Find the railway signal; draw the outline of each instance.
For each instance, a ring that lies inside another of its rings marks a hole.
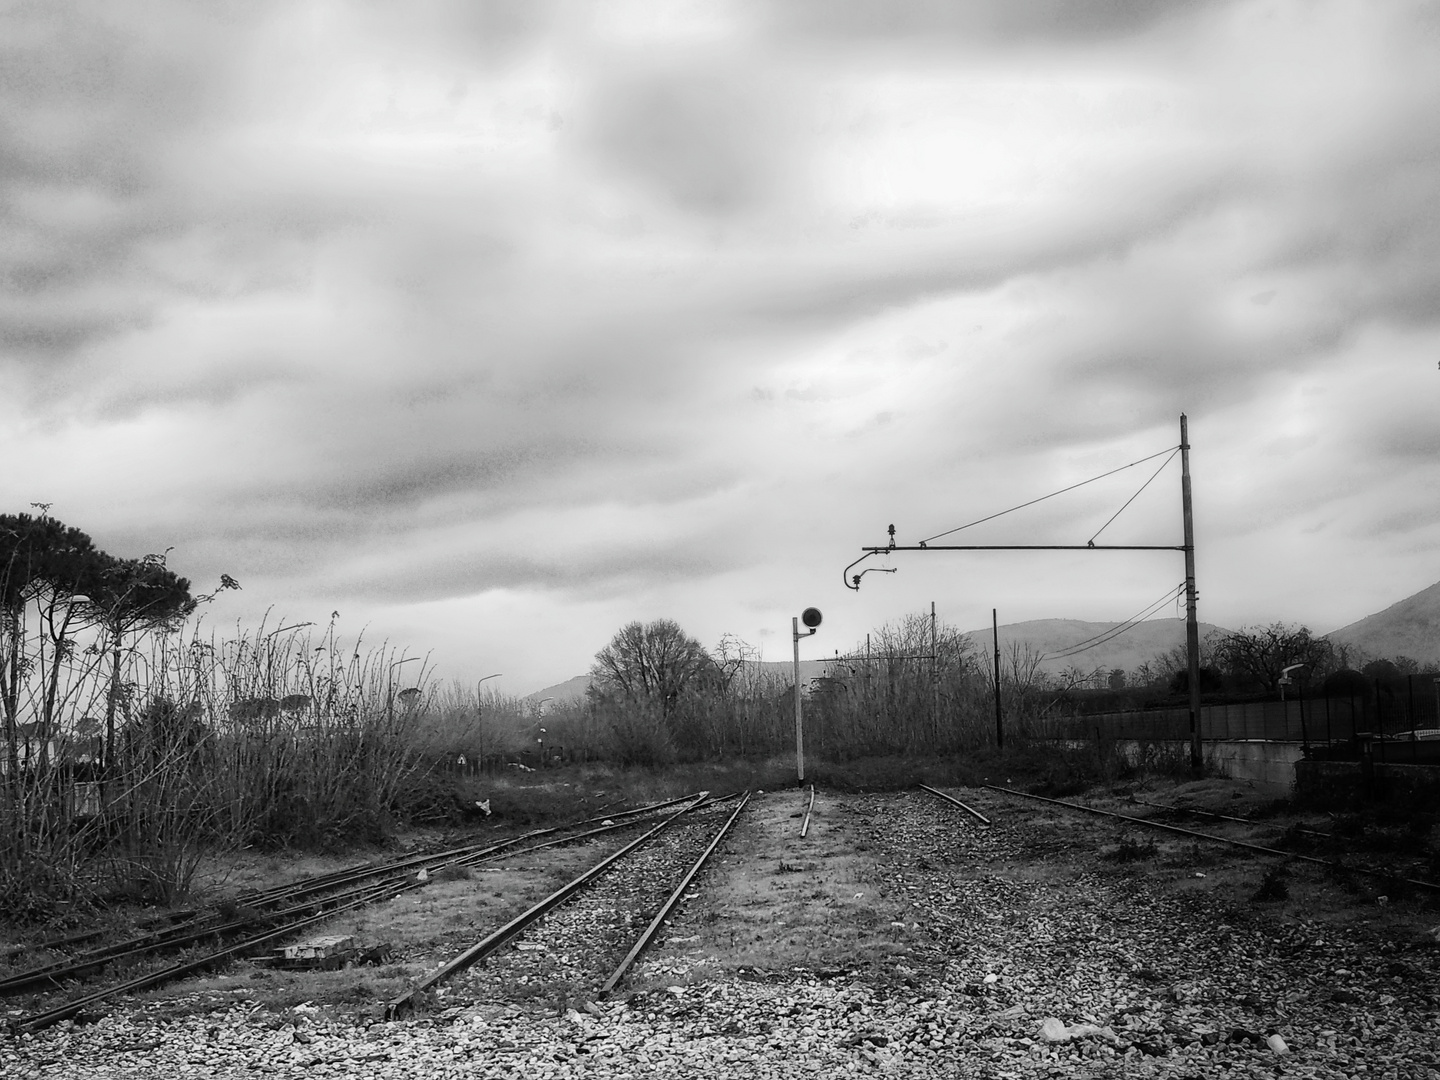
[[[807,607],[798,619],[792,617],[792,640],[794,648],[794,698],[797,774],[797,785],[804,785],[804,763],[802,709],[802,698],[799,667],[799,643],[802,638],[814,635],[822,621],[822,614],[817,608]],[[802,634],[799,627],[802,622],[808,630]]]

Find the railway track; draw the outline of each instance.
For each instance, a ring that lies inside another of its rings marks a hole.
[[[589,843],[606,855],[573,881],[450,958],[387,1007],[396,1016],[423,1002],[444,1003],[445,999],[587,1001],[600,999],[621,986],[630,967],[657,936],[746,802],[733,795],[718,800],[696,792],[684,798],[528,833],[504,841],[461,845],[379,864],[358,866],[236,898],[244,917],[227,919],[215,911],[188,912],[128,941],[96,948],[0,979],[0,995],[53,990],[43,1009],[15,1021],[20,1029],[34,1031],[83,1013],[112,998],[170,982],[241,957],[255,956],[342,913],[425,887],[426,879],[450,867],[473,866],[566,844]],[[1023,798],[1284,860],[1299,860],[1440,892],[1440,885],[1384,870],[1347,864],[1134,816],[986,784],[977,805],[992,815],[1005,799]],[[988,833],[992,818],[949,792],[920,784],[926,796],[953,806]],[[122,963],[133,967],[138,960],[150,966],[136,977],[90,989],[78,983]],[[814,808],[814,788],[803,803],[802,840]],[[159,955],[180,951],[184,957],[157,967]],[[1177,808],[1154,806],[1167,814]]]
[[[1337,858],[1325,858],[1192,829],[1148,818],[1124,814],[1078,803],[1046,797],[995,785],[983,785],[989,790],[1009,796],[1041,802],[1185,837],[1240,849],[1256,854],[1318,865],[1345,874],[1358,874],[1417,889],[1433,894],[1440,894],[1440,884],[1407,876],[1392,867],[1387,868],[1370,866]],[[1221,815],[1210,815],[1222,820],[1243,821],[1247,824],[1265,824]],[[1162,807],[1167,810],[1180,808]]]
[[[657,939],[677,905],[695,894],[688,892],[708,859],[717,849],[749,801],[748,792],[731,807],[729,800],[697,801],[603,859],[517,917],[491,932],[388,1004],[387,1015],[396,1018],[430,997],[443,1001],[447,995],[469,999],[536,998],[577,1003],[602,998],[618,987],[645,949]]]
[[[32,1032],[76,1016],[110,998],[158,986],[267,949],[338,914],[424,887],[434,875],[452,867],[468,867],[493,859],[574,843],[641,826],[681,804],[688,810],[700,804],[718,805],[703,792],[690,796],[527,833],[499,842],[487,841],[321,875],[270,889],[245,893],[226,908],[245,912],[236,918],[219,909],[184,913],[180,921],[164,928],[20,971],[0,979],[0,995],[70,988],[73,983],[93,977],[115,964],[142,962],[159,954],[198,949],[200,954],[94,990],[70,993],[65,1001],[23,1017],[16,1026]]]

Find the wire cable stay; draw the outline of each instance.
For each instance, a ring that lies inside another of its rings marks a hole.
[[[1108,642],[1145,621],[1185,591],[1185,582],[1181,582],[1156,601],[1148,605],[1134,616],[1091,637],[1082,640],[1055,653],[1046,655],[1041,659],[1063,659],[1092,649]]]
[[[925,545],[932,541],[1028,507],[1095,482],[1164,455],[1177,453],[1180,447],[1170,447],[1127,464],[1021,504],[926,538],[919,543]]]
[[[1107,527],[1126,510],[1160,474],[1169,464],[1180,451],[1177,446],[1159,467],[1124,504],[1120,509],[1115,512],[1087,542],[1092,544]]]

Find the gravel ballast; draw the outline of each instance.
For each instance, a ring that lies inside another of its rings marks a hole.
[[[929,795],[820,796],[816,816],[869,848],[874,867],[858,891],[876,891],[898,949],[883,971],[730,967],[686,944],[706,907],[705,877],[669,943],[641,962],[628,999],[554,1003],[500,1000],[497,979],[479,976],[430,1014],[391,1023],[312,1005],[276,1012],[244,1000],[210,1011],[185,1011],[183,1000],[116,1006],[96,1022],[2,1038],[0,1076],[168,1079],[181,1076],[566,1077],[652,1076],[777,1077],[844,1075],[1031,1077],[1440,1077],[1440,951],[1429,936],[1397,933],[1392,926],[1279,917],[1274,909],[1209,892],[1167,888],[1156,878],[1090,859],[1085,840],[1104,835],[1091,823],[1058,832],[1053,821],[990,791],[955,791],[996,823],[988,829]],[[725,862],[706,875],[736,871],[745,847],[740,835]],[[796,858],[805,853],[794,821]]]

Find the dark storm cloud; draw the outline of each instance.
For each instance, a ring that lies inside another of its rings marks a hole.
[[[260,393],[282,395],[305,383],[301,376],[281,362],[251,359],[243,362],[223,365],[212,369],[175,372],[156,372],[148,378],[137,375],[126,380],[104,396],[91,414],[98,420],[117,421],[138,418],[148,410],[165,409],[185,410],[197,407],[217,411],[248,395]]]
[[[1403,473],[1418,491],[1436,454],[1426,399],[1407,362],[1432,353],[1440,283],[1440,73],[1424,8],[1310,4],[815,2],[659,5],[419,2],[11,8],[0,31],[0,409],[17,430],[47,432],[38,452],[0,424],[0,451],[42,462],[23,482],[62,499],[66,518],[151,549],[175,543],[193,577],[242,576],[248,600],[276,596],[375,613],[424,603],[488,623],[456,630],[467,649],[527,651],[577,604],[596,622],[593,648],[636,611],[688,605],[759,624],[854,557],[827,548],[897,520],[956,524],[939,506],[997,508],[1172,443],[1175,413],[1190,411],[1205,470],[1211,534],[1246,538],[1243,556],[1206,555],[1232,576],[1208,594],[1277,597],[1287,575],[1261,563],[1302,511],[1379,521],[1375,476]],[[1099,526],[1088,508],[1045,517],[1045,528]]]
[[[98,311],[80,312],[69,310],[56,310],[51,306],[6,304],[0,307],[0,349],[10,357],[67,357],[88,343],[106,338],[124,330],[142,327],[149,320],[139,312],[115,313]]]
[[[579,556],[571,554],[547,558],[496,545],[479,544],[468,550],[395,561],[380,574],[364,568],[325,576],[325,587],[366,599],[417,603],[502,589],[535,590],[560,593],[574,599],[614,596],[623,592],[709,577],[738,567],[741,557],[717,551],[702,540],[643,550],[627,545],[594,548]]]
[[[1018,3],[1007,0],[970,0],[961,4],[950,0],[797,0],[781,4],[754,5],[755,10],[785,31],[813,39],[847,39],[863,45],[895,40],[923,48],[938,44],[997,42],[1078,42],[1136,34],[1173,18],[1190,16],[1217,3],[1182,0],[1089,0],[1079,3],[1068,0],[1034,0]]]
[[[478,496],[527,478],[534,483],[543,474],[559,470],[595,451],[593,445],[583,442],[548,439],[541,443],[507,442],[487,451],[449,445],[441,457],[432,457],[434,445],[426,446],[420,455],[388,468],[351,470],[328,482],[307,478],[302,497],[306,503],[323,509],[344,510],[352,514],[404,510],[449,494],[462,493]]]
[[[762,205],[788,187],[787,180],[800,159],[789,152],[799,135],[784,118],[787,90],[784,81],[773,72],[756,65],[735,63],[707,70],[684,66],[611,73],[594,89],[586,110],[589,146],[600,161],[685,210],[701,214],[725,215]]]
[[[1381,453],[1395,465],[1406,461],[1429,464],[1440,460],[1440,429],[1432,408],[1425,402],[1396,400],[1392,407],[1371,422],[1372,432],[1368,440]]]
[[[0,173],[10,195],[25,185],[60,183],[123,199],[137,195],[153,181],[160,165],[157,153],[167,141],[193,129],[217,104],[215,91],[226,84],[214,76],[226,65],[225,35],[197,5],[107,5],[103,8],[59,2],[11,5],[4,14],[0,42],[0,103],[5,115]]]

